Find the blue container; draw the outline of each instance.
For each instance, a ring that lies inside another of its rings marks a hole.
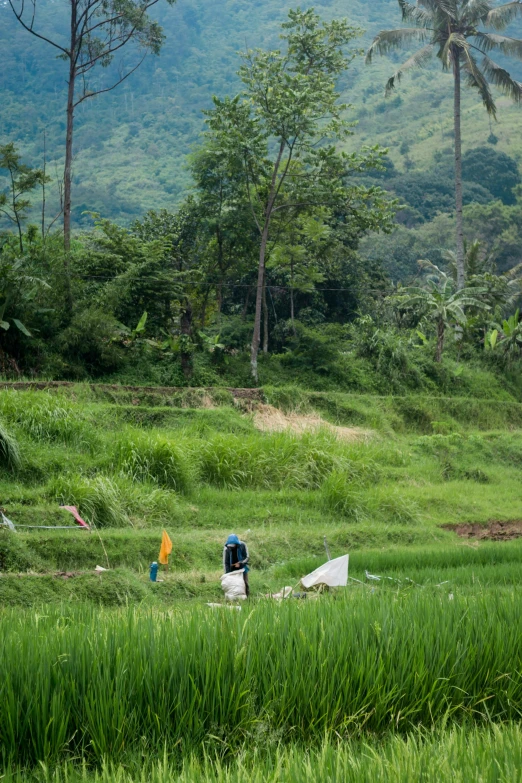
[[[156,582],[157,580],[158,569],[159,567],[157,562],[153,562],[150,566],[149,570],[150,574],[150,579],[152,582]]]

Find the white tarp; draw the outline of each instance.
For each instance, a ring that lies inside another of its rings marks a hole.
[[[326,585],[330,587],[347,586],[348,576],[349,555],[345,555],[329,561],[301,579],[302,586],[307,589],[320,585]]]
[[[246,591],[243,574],[245,569],[241,569],[237,571],[224,574],[221,578],[221,585],[227,600],[242,600],[246,599]]]

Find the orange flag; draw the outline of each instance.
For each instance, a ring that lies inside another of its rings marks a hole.
[[[172,544],[171,540],[169,536],[165,530],[163,530],[162,539],[159,555],[158,559],[160,564],[164,565],[168,565],[168,557],[172,550]]]

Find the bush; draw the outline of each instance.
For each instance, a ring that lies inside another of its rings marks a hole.
[[[65,361],[63,371],[64,377],[81,378],[89,375],[95,377],[118,370],[125,363],[125,353],[112,340],[116,332],[117,323],[113,318],[102,311],[94,309],[88,309],[74,315],[70,325],[62,332],[58,341],[58,348]]]
[[[320,373],[328,373],[339,356],[338,342],[332,339],[331,335],[324,335],[317,329],[313,329],[304,325],[298,321],[294,321],[295,335],[289,322],[283,322],[278,325],[278,329],[283,333],[284,341],[289,351],[281,356],[281,360],[284,365]]]

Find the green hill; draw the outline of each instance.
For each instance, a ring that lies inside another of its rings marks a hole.
[[[173,208],[191,185],[184,161],[202,128],[202,110],[209,106],[212,95],[233,94],[237,87],[238,49],[276,45],[279,27],[292,3],[250,0],[180,0],[172,9],[161,5],[155,11],[168,36],[160,57],[149,57],[140,69],[120,88],[78,107],[74,172],[74,215],[77,224],[89,220],[81,213],[90,209],[124,222],[154,207]],[[354,106],[352,113],[358,124],[349,146],[378,143],[390,147],[390,157],[399,170],[437,166],[434,155],[451,148],[451,77],[436,70],[416,74],[401,85],[395,98],[384,101],[383,84],[401,55],[395,55],[389,60],[377,61],[370,69],[358,58],[342,83],[343,98]],[[60,176],[65,120],[65,68],[49,46],[33,38],[19,26],[6,2],[0,5],[0,142],[15,141],[20,145],[27,160],[36,166],[41,162],[45,127],[48,167],[56,182]],[[401,25],[397,0],[375,0],[370,4],[357,0],[347,4],[338,0],[318,0],[316,10],[327,17],[346,16],[364,31],[360,46],[365,46],[379,29]],[[499,123],[493,126],[498,148],[522,160],[522,139],[519,132],[520,110],[503,99],[499,101]],[[490,122],[475,95],[466,95],[463,112],[465,148],[485,144],[491,133]],[[59,4],[41,0],[37,10],[45,30],[56,29]]]

